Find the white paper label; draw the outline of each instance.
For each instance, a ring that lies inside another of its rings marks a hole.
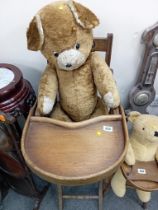
[[[141,174],[146,174],[146,170],[141,168],[138,168],[138,173]]]
[[[111,126],[103,126],[103,131],[108,132],[113,132],[113,127]]]

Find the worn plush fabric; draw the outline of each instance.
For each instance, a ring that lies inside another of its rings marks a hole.
[[[137,161],[151,161],[156,159],[158,162],[158,118],[157,116],[141,114],[137,112],[131,112],[129,118],[129,122],[130,120],[133,124],[133,128],[132,132],[130,136],[130,141],[128,149],[125,160],[128,165],[134,165],[136,160]],[[116,173],[112,179],[111,185],[113,190],[117,196],[122,197],[123,197],[126,191],[126,181],[120,169],[116,172]],[[147,202],[149,201],[151,197],[151,193],[149,192],[145,192],[137,189],[137,193],[139,197],[142,202]]]
[[[46,115],[61,120],[66,120],[79,121],[91,118],[93,116],[107,114],[108,108],[114,108],[118,106],[120,102],[119,94],[112,74],[109,68],[106,64],[104,60],[99,57],[96,52],[92,53],[91,51],[93,44],[92,28],[99,24],[97,17],[87,8],[76,2],[68,1],[70,2],[56,2],[48,5],[41,9],[33,19],[30,24],[29,28],[27,32],[28,48],[32,50],[40,50],[42,54],[47,58],[48,64],[41,78],[39,86],[38,97],[38,103],[37,108],[40,115]],[[113,106],[107,108],[107,104],[98,98],[97,93],[98,89],[102,99],[109,104]],[[59,105],[55,104],[57,93],[59,93]]]

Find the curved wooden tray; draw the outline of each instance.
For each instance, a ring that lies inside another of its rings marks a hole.
[[[145,191],[149,191],[149,192],[153,191],[158,190],[158,169],[157,162],[155,161],[150,161],[148,162],[135,162],[137,163],[133,166],[129,166],[125,163],[122,164],[121,167],[123,174],[127,180],[129,185],[137,189],[139,189]],[[138,173],[138,169],[145,169],[146,173],[144,174],[140,174]]]
[[[124,158],[127,147],[128,134],[123,110],[121,108],[121,114],[115,115],[100,116],[92,119],[76,123],[64,122],[43,117],[32,117],[33,110],[28,118],[23,132],[21,148],[22,148],[22,152],[26,162],[32,171],[47,181],[67,185],[77,185],[91,183],[98,181],[112,174],[122,162]],[[112,126],[113,132],[104,131],[105,126]]]

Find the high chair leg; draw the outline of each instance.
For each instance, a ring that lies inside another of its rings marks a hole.
[[[63,210],[63,196],[62,193],[63,195],[62,190],[62,186],[61,185],[57,185],[58,193],[58,200],[59,210]]]
[[[100,181],[99,184],[99,210],[103,210],[103,181]]]
[[[148,203],[149,202],[143,202],[142,204],[142,208],[145,209],[147,209]]]

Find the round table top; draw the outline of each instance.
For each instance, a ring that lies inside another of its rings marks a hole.
[[[0,106],[1,104],[1,103],[8,100],[20,91],[22,87],[23,81],[23,76],[21,72],[16,66],[9,64],[0,63],[0,72],[2,73],[0,77],[1,84],[0,93]]]
[[[31,105],[32,107],[36,99],[34,91],[31,85],[28,81],[24,79],[22,73],[20,69],[13,65],[4,63],[0,63],[0,110],[6,113],[10,113],[12,116],[17,117],[22,113],[26,116],[29,112]]]
[[[125,136],[126,129],[123,125],[121,114],[112,118],[109,116],[102,116],[92,119],[77,123],[64,122],[42,117],[31,117],[26,124],[23,134],[22,141],[22,152],[26,162],[33,172],[48,181],[68,185],[75,185],[95,182],[100,180],[113,173],[122,161],[123,161],[127,144],[127,140]]]

